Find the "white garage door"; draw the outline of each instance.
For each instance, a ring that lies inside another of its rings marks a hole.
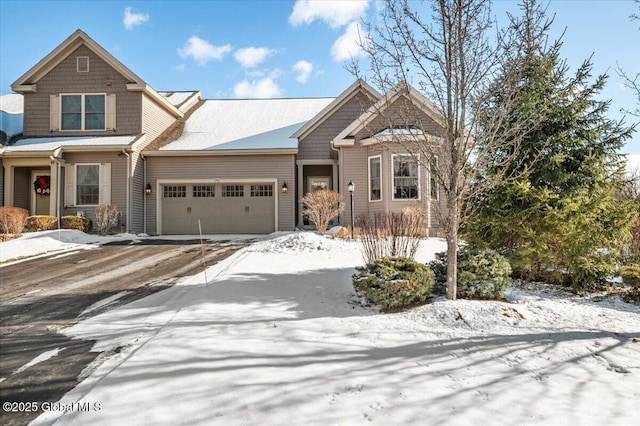
[[[198,220],[200,220],[203,234],[266,233],[275,232],[275,217],[276,211],[274,185],[269,183],[231,183],[227,184],[207,183],[162,185],[161,214],[162,218],[161,229],[161,234],[198,234]]]

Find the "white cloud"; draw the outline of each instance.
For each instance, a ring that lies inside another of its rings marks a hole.
[[[283,91],[272,78],[265,78],[260,80],[250,82],[245,80],[235,85],[234,90],[234,96],[237,98],[273,98],[282,95]]]
[[[191,57],[194,60],[200,65],[206,65],[206,63],[213,59],[219,60],[222,59],[225,54],[229,53],[232,49],[231,45],[227,44],[222,46],[215,46],[204,40],[196,36],[191,36],[182,49],[177,49],[178,54],[183,58]]]
[[[325,21],[331,28],[338,28],[358,19],[363,15],[369,4],[369,0],[354,0],[346,1],[324,0],[297,0],[288,21],[295,26],[310,24],[316,20]]]
[[[235,52],[234,57],[244,68],[252,68],[258,65],[263,62],[266,58],[276,52],[275,50],[262,47],[249,47],[239,49]]]
[[[127,30],[131,30],[135,27],[147,22],[150,18],[149,14],[143,13],[135,13],[131,7],[126,7],[124,11],[124,15],[123,24]]]
[[[310,75],[313,70],[313,65],[305,60],[301,60],[294,64],[293,68],[298,74],[296,78],[297,81],[303,84],[306,83]]]
[[[344,34],[335,41],[332,47],[332,54],[334,61],[338,62],[348,60],[352,58],[361,57],[365,55],[360,44],[364,43],[365,36],[361,32],[360,25],[356,22],[352,22],[346,29]]]

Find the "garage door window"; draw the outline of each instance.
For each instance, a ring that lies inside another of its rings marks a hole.
[[[163,193],[163,197],[166,198],[185,198],[186,196],[186,186],[164,186]]]
[[[244,186],[242,185],[224,185],[223,188],[222,197],[243,197],[244,195]]]
[[[206,198],[215,197],[215,195],[214,186],[210,185],[196,185],[194,186],[193,187],[193,197],[196,198]]]
[[[272,197],[273,195],[273,185],[251,185],[251,197]]]

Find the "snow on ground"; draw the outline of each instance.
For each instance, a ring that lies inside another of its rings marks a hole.
[[[590,300],[540,288],[510,288],[507,302],[436,299],[433,303],[403,313],[384,314],[356,303],[350,280],[355,266],[363,264],[359,244],[300,232],[282,235],[249,246],[206,271],[210,282],[204,283],[204,274],[195,275],[166,290],[83,321],[65,331],[69,336],[97,340],[94,349],[114,353],[59,402],[70,409],[46,412],[32,424],[113,425],[117,424],[324,425],[376,424],[381,425],[444,424],[455,425],[481,424],[486,425],[536,424],[623,425],[637,424],[637,403],[640,399],[640,309],[613,296]],[[443,240],[429,239],[420,252],[423,260],[445,247]],[[87,412],[73,407],[91,407]]]
[[[77,230],[62,229],[58,230],[25,233],[19,238],[0,243],[0,264],[7,264],[42,255],[49,255],[56,252],[62,253],[57,257],[71,254],[74,250],[92,249],[102,244],[118,241],[130,240],[132,244],[139,243],[142,239],[155,240],[195,240],[200,239],[199,235],[163,236],[139,236],[125,233],[107,236],[90,235]],[[233,234],[225,235],[206,235],[202,237],[204,241],[248,240],[265,238],[265,235]]]

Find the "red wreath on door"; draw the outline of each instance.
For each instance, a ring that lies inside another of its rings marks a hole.
[[[44,194],[49,194],[50,192],[50,186],[49,177],[47,176],[38,176],[35,181],[34,184],[34,188],[37,194],[39,194],[41,198],[42,198]]]

